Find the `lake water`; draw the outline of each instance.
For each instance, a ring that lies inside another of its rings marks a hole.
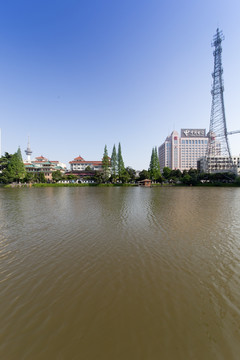
[[[240,188],[149,188],[131,187],[122,188],[81,187],[77,188],[62,188],[0,189],[0,360],[74,359],[87,360],[137,360],[239,359],[240,355]]]

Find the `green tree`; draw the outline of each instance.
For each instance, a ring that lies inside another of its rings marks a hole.
[[[176,169],[171,171],[171,175],[170,175],[172,179],[173,176],[176,180],[180,180],[182,176],[182,173],[181,173],[180,169]]]
[[[0,158],[0,172],[7,167],[12,156],[12,154],[10,154],[7,152],[5,152],[5,155]]]
[[[135,181],[136,175],[136,171],[130,167],[128,167],[125,169],[129,176],[129,180],[131,181]]]
[[[40,172],[39,175],[39,181],[40,183],[44,183],[47,182],[45,175],[43,172]]]
[[[28,182],[26,183],[32,182],[34,178],[34,174],[31,172],[27,172],[25,178],[24,177],[24,182]]]
[[[157,150],[157,147],[155,147],[154,152],[154,179],[155,181],[159,181],[161,179],[161,175],[160,166]]]
[[[85,171],[92,171],[91,167],[88,165],[85,169]]]
[[[55,181],[59,181],[63,179],[63,178],[62,174],[60,170],[55,170],[57,171],[53,171],[52,174],[52,180]]]
[[[172,170],[168,167],[164,167],[163,170],[163,175],[166,180],[170,179],[171,171]]]
[[[111,173],[113,182],[116,182],[118,168],[117,163],[118,165],[117,158],[117,154],[115,144],[114,144],[111,157]]]
[[[67,176],[66,174],[66,179],[69,180],[75,180],[73,181],[77,180],[77,176],[72,174],[68,174]]]
[[[23,160],[21,152],[20,147],[18,147],[17,154],[20,160],[23,162]]]
[[[140,181],[143,180],[151,178],[150,177],[149,171],[148,171],[144,169],[145,170],[142,170],[139,174],[139,179]]]
[[[23,161],[21,159],[18,153],[16,151],[16,153],[10,156],[8,156],[8,159],[3,159],[4,166],[0,177],[2,182],[6,183],[10,183],[14,181],[18,182],[24,179],[26,175],[26,172]]]
[[[96,184],[99,184],[103,182],[102,176],[102,172],[98,171],[95,171],[95,175],[94,175],[93,179]]]
[[[185,174],[182,179],[182,183],[188,185],[190,185],[192,182],[192,178],[189,174]]]
[[[235,179],[235,183],[240,186],[240,176],[237,176]]]
[[[46,179],[44,173],[42,172],[38,172],[40,173],[35,173],[33,178],[34,182],[41,183],[46,183]]]
[[[124,169],[121,176],[121,182],[124,183],[129,183],[130,179],[131,179],[130,175],[126,169],[124,167]]]
[[[102,169],[103,169],[102,173],[103,177],[103,181],[105,182],[109,179],[110,175],[110,160],[108,156],[107,146],[105,144],[104,151],[102,162]]]
[[[117,159],[118,173],[118,177],[120,181],[123,181],[123,179],[125,172],[125,168],[123,159],[122,154],[120,141],[118,147]]]
[[[193,168],[189,169],[188,174],[191,178],[191,185],[196,185],[199,181],[198,177],[198,173],[197,169],[191,169]]]
[[[152,175],[154,164],[154,148],[152,148],[152,150],[150,162],[148,172],[149,170],[150,178]]]
[[[157,181],[161,179],[161,177],[160,166],[158,157],[157,152],[157,147],[156,147],[152,149],[151,159],[150,161],[149,170],[150,178],[155,181]]]

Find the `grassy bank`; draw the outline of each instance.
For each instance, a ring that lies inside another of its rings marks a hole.
[[[134,186],[138,186],[135,184],[86,184],[76,183],[78,184],[72,183],[67,184],[59,183],[39,183],[37,184],[33,184],[32,187],[117,187]]]
[[[6,184],[0,184],[1,187],[8,188],[31,187],[37,188],[54,187],[127,187],[138,186],[135,184],[92,184],[72,183],[36,183],[34,184],[10,184],[4,185]]]
[[[188,184],[182,184],[184,183],[179,184],[175,184],[175,186],[180,187],[240,187],[240,183],[236,182],[231,183],[215,182],[206,182],[206,183]]]
[[[33,184],[0,184],[0,188],[20,188],[25,187],[23,188],[30,187],[38,188],[53,187],[135,187],[139,185],[137,184],[97,184],[67,183],[37,183]],[[240,187],[240,183],[225,183],[217,182],[215,183],[200,183],[192,185],[190,184],[159,184],[161,183],[152,184],[151,187]]]

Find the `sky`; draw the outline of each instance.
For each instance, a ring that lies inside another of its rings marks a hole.
[[[111,157],[113,145],[121,144],[124,165],[139,170],[148,168],[153,147],[161,145],[173,130],[180,132],[181,128],[209,128],[210,121],[213,56],[212,40],[218,27],[226,37],[222,44],[222,53],[225,109],[228,131],[240,130],[240,0],[42,0],[0,0],[0,126],[2,133],[2,153],[15,153],[20,145],[24,159],[29,135],[33,158],[42,155],[51,160],[58,160],[67,164],[80,154],[86,160],[101,160],[105,144]],[[228,136],[232,155],[240,154],[240,134]]]

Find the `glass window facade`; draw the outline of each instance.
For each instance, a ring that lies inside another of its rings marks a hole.
[[[205,155],[207,147],[208,141],[205,130],[201,132],[203,135],[198,137],[199,129],[192,129],[186,134],[182,132],[182,139],[175,130],[171,135],[167,137],[166,141],[159,147],[159,157],[160,167],[162,170],[165,165],[173,169],[187,170],[191,168],[197,168],[197,160],[201,157]]]

